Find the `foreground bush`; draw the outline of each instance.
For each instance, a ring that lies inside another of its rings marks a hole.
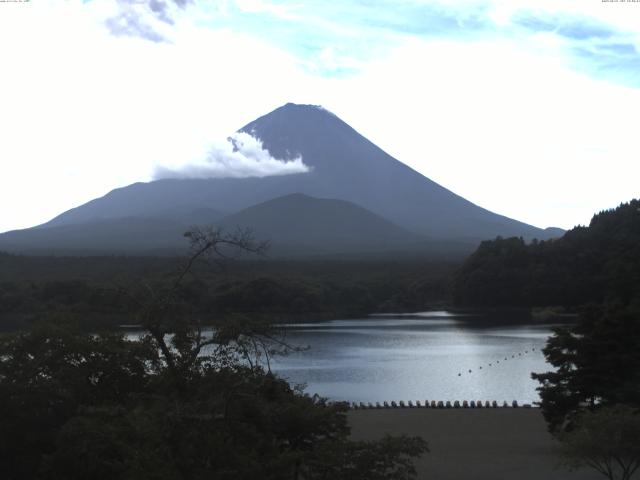
[[[217,230],[189,232],[193,251],[184,268],[161,289],[148,288],[143,296],[130,295],[144,333],[133,342],[116,333],[98,335],[83,333],[67,318],[40,325],[28,332],[0,337],[0,463],[4,480],[54,479],[137,479],[172,480],[227,479],[232,480],[275,479],[415,479],[413,459],[428,450],[421,438],[389,437],[377,442],[350,442],[344,404],[329,404],[322,399],[306,396],[269,371],[268,357],[279,349],[288,349],[268,324],[245,318],[226,318],[206,333],[199,328],[201,318],[189,314],[177,292],[196,261],[209,252],[228,247],[249,251],[257,250],[246,236],[224,236]]]

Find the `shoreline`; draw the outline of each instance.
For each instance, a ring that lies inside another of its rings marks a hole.
[[[513,409],[522,408],[526,409],[539,408],[536,402],[520,402],[514,399],[512,402],[492,400],[479,401],[455,400],[438,401],[434,400],[421,402],[410,400],[406,402],[401,400],[397,402],[395,401],[374,402],[334,402],[337,403],[347,403],[349,410],[376,410],[399,409],[492,409]]]

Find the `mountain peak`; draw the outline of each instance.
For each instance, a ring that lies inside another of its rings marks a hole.
[[[321,106],[316,105],[287,103],[241,128],[240,131],[247,133],[261,140],[264,147],[276,158],[287,159],[294,158],[301,155],[305,164],[323,170],[344,169],[345,159],[355,159],[360,157],[352,151],[359,143],[369,143],[351,127],[333,113]]]
[[[328,113],[335,116],[335,115],[321,105],[307,104],[298,104],[291,102],[289,102],[273,111],[283,110],[281,109],[288,110],[293,110],[318,112]]]
[[[352,130],[349,126],[336,115],[320,105],[306,104],[296,104],[290,102],[277,108],[269,113],[260,117],[239,130],[249,133],[253,133],[266,127],[275,128],[278,130],[295,128],[302,126],[309,128],[313,127],[318,128],[336,127],[341,128],[347,127]]]
[[[280,201],[297,208],[310,204],[332,206],[331,211],[340,211],[333,202],[340,200],[362,208],[406,230],[436,238],[475,242],[483,239],[514,236],[545,239],[558,234],[554,231],[544,231],[485,210],[446,189],[390,156],[339,118],[321,106],[288,103],[246,125],[240,130],[260,139],[264,148],[276,159],[300,158],[311,170],[304,174],[266,177],[166,180],[134,185],[114,190],[105,196],[64,213],[41,228],[82,224],[133,217],[144,219],[158,217],[158,212],[171,212],[172,223],[182,223],[186,212],[198,212],[203,207],[227,215],[281,197]]]

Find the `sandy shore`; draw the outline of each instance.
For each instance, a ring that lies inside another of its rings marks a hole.
[[[593,480],[604,478],[588,469],[573,473],[558,465],[557,444],[547,432],[544,420],[538,409],[422,409],[355,410],[348,413],[354,439],[376,439],[387,433],[394,435],[404,434],[422,436],[429,444],[430,452],[417,462],[418,478],[432,480]]]

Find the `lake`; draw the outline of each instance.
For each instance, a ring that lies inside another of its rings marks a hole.
[[[306,392],[338,400],[361,402],[448,400],[490,400],[531,403],[540,399],[535,389],[539,385],[530,378],[531,372],[542,372],[551,370],[541,351],[551,333],[552,325],[524,324],[516,317],[497,320],[483,314],[462,314],[443,311],[434,311],[412,314],[371,316],[367,318],[284,325],[287,343],[309,348],[272,361],[272,370],[293,383],[307,384]]]

